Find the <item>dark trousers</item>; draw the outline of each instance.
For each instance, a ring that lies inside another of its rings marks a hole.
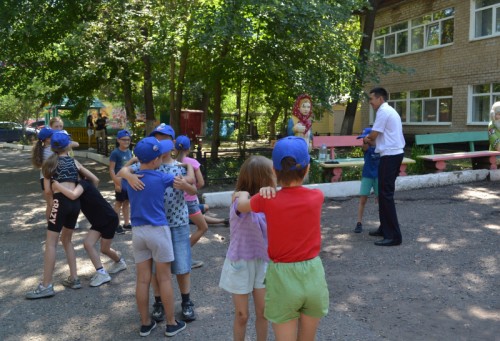
[[[382,156],[380,160],[378,175],[378,179],[379,193],[378,197],[379,201],[379,210],[380,228],[385,239],[391,239],[402,240],[394,199],[395,183],[397,177],[399,173],[404,154],[400,154],[396,155]]]

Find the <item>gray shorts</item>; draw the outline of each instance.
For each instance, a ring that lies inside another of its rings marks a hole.
[[[172,262],[174,260],[174,256],[170,228],[167,226],[157,226],[146,225],[142,226],[135,226],[132,230],[132,239],[134,259],[136,264],[141,263],[152,258],[154,261],[162,263]]]

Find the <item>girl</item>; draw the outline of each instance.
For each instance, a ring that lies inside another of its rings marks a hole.
[[[63,131],[67,134],[68,134],[64,129],[64,124],[63,120],[59,117],[52,117],[49,122],[49,126],[54,132],[57,131]],[[79,143],[75,141],[71,141],[71,145],[70,143],[71,148],[77,148],[79,147]],[[73,156],[71,150],[70,154],[71,152],[70,156]]]
[[[53,153],[50,145],[53,129],[44,127],[39,131],[38,136],[38,140],[32,149],[32,155],[31,160],[34,167],[41,170],[43,162],[49,158]],[[48,221],[52,205],[52,191],[46,192],[44,186],[44,177],[42,171],[40,171],[40,181],[43,197],[46,202],[46,218]]]
[[[53,194],[53,202],[48,221],[48,228],[45,245],[43,281],[38,285],[36,289],[27,293],[25,298],[32,299],[54,296],[55,292],[53,288],[52,278],[55,265],[56,249],[60,233],[61,235],[61,241],[63,245],[70,270],[70,275],[67,279],[63,281],[63,285],[75,289],[81,288],[80,280],[77,276],[76,261],[75,253],[71,239],[76,223],[80,209],[80,202],[77,200],[70,200],[61,193],[56,190]],[[51,147],[54,153],[42,164],[42,170],[44,177],[44,189],[47,196],[51,191],[51,187],[50,183],[51,179],[57,181],[70,190],[74,190],[76,186],[79,170],[84,177],[90,177],[90,172],[83,167],[75,160],[68,155],[70,148],[71,141],[69,135],[62,132],[55,132],[51,138]]]
[[[235,315],[233,327],[233,340],[238,341],[245,340],[246,327],[249,315],[248,308],[249,294],[252,293],[255,307],[257,340],[267,340],[268,325],[264,313],[264,307],[265,287],[264,282],[267,265],[269,260],[267,252],[267,226],[265,217],[263,213],[242,213],[237,211],[238,199],[236,198],[230,208],[230,243],[222,271],[219,286],[232,294],[235,308]],[[276,183],[271,160],[261,156],[251,156],[242,165],[236,186],[236,191],[246,191],[253,195],[259,192],[260,188],[269,186],[275,189]]]
[[[199,206],[199,203],[197,195],[191,195],[185,192],[184,197],[188,207],[189,215],[189,219],[196,225],[197,229],[190,237],[190,243],[191,247],[198,242],[198,240],[208,231],[208,226],[203,214]],[[175,147],[177,151],[177,161],[181,163],[189,164],[193,167],[195,182],[194,184],[198,190],[204,186],[204,180],[200,168],[200,163],[195,159],[188,157],[190,149],[190,141],[188,137],[183,135],[181,135],[176,138]],[[197,261],[193,260],[191,266],[194,268],[201,267],[204,263],[201,261]]]

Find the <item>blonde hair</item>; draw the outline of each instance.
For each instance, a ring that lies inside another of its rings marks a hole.
[[[492,106],[490,113],[490,118],[491,122],[495,122],[495,114],[499,112],[500,112],[500,101],[496,101]]]
[[[43,141],[39,140],[33,145],[31,156],[31,162],[34,167],[38,169],[42,168],[43,160],[43,154],[44,148]]]
[[[54,124],[54,123],[58,122],[62,122],[60,123],[63,124],[63,122],[61,118],[59,117],[54,117],[50,119],[49,123],[49,127],[52,128]]]
[[[240,171],[236,186],[236,191],[247,191],[251,196],[259,192],[260,188],[269,186],[276,187],[276,178],[274,174],[271,160],[265,157],[256,155],[258,156],[250,156],[243,164],[240,169]]]

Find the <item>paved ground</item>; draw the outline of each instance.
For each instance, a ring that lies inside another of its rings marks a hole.
[[[378,226],[376,205],[370,200],[365,215],[365,232],[353,235],[358,199],[326,200],[323,206],[323,247],[321,255],[327,274],[330,292],[330,313],[320,324],[317,340],[500,340],[500,258],[499,254],[500,230],[500,182],[477,182],[468,184],[397,193],[397,205],[404,239],[402,246],[387,248],[373,246],[374,237],[368,237],[367,230]],[[131,249],[131,233],[115,237],[114,246],[124,254],[130,268],[114,276],[112,282],[97,288],[88,287],[93,268],[83,249],[82,242],[89,224],[81,215],[80,220],[81,229],[75,233],[74,240],[80,274],[84,287],[79,290],[66,289],[60,283],[68,272],[62,247],[58,247],[55,281],[56,297],[32,302],[24,299],[25,292],[35,287],[41,278],[45,234],[44,205],[39,188],[38,173],[30,167],[29,153],[0,148],[0,220],[1,257],[0,262],[0,340],[137,340],[139,320],[134,298],[135,274]],[[218,281],[229,238],[228,229],[223,227],[211,227],[208,233],[194,249],[194,257],[205,261],[205,266],[192,272],[192,297],[195,302],[198,320],[190,324],[186,331],[176,336],[176,340],[231,340],[232,305],[230,296],[218,287]],[[111,200],[112,189],[105,166],[80,159],[102,179],[101,191]],[[163,328],[158,328],[147,339],[164,340]],[[227,209],[212,210],[213,215],[226,217]],[[247,340],[255,340],[255,334],[250,324]],[[176,289],[176,312],[180,311],[179,294]]]

